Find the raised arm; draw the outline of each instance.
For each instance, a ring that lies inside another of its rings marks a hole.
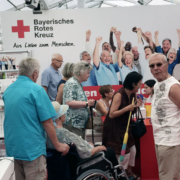
[[[91,31],[92,30],[88,30],[87,32],[86,30],[86,42],[89,42],[90,41]]]
[[[179,40],[178,45],[179,49],[180,47],[180,29],[176,29],[177,31],[178,37],[178,42]]]
[[[148,39],[149,46],[153,49],[154,49],[154,44],[152,39],[152,35],[150,31],[146,31],[144,34]]]
[[[87,30],[89,31],[86,31],[86,39],[85,46],[86,50],[90,55],[92,59],[93,52],[91,47],[90,44],[91,30]]]
[[[123,65],[122,60],[122,53],[124,46],[124,41],[121,41],[121,45],[118,58],[118,65],[121,69]]]
[[[96,67],[99,67],[99,47],[101,43],[102,39],[102,37],[98,37],[97,39],[96,37],[96,43],[95,48],[93,54],[93,62]]]
[[[160,46],[158,38],[159,32],[160,31],[155,31],[154,37],[155,39],[155,43],[156,47],[159,46]]]
[[[142,38],[141,34],[142,35],[140,30],[137,31],[138,44],[142,44],[142,39],[141,36]]]
[[[111,27],[110,31],[110,35],[109,42],[111,46],[112,51],[115,52],[116,48],[116,46],[114,46],[113,35],[114,32],[117,31],[115,27]]]
[[[121,32],[119,31],[117,31],[114,33],[117,41],[118,47],[119,51],[121,47],[121,39],[120,41]],[[124,51],[124,47],[123,45],[123,49]]]

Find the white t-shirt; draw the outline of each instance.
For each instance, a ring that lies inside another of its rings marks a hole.
[[[152,79],[156,81],[156,80],[152,74],[149,67],[149,60],[147,59],[145,59],[145,55],[144,48],[141,42],[140,44],[138,44],[139,60],[141,67],[141,73],[143,77],[142,83],[143,81],[143,83],[148,80]]]
[[[161,82],[157,82],[154,87],[154,94],[151,106],[152,106],[151,113],[151,117],[152,121],[153,129],[155,144],[158,145],[169,146],[173,146],[180,145],[180,110],[169,98],[169,91],[172,85],[176,84],[180,84],[175,78],[171,76],[167,79]]]

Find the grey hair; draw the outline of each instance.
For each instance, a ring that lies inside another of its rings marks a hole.
[[[171,46],[171,39],[167,38],[163,39],[162,43],[163,45],[164,41],[169,41],[169,42]]]
[[[108,43],[111,49],[112,49],[111,45],[109,44],[111,43],[105,42],[102,44],[102,49],[103,47],[103,45],[107,43],[107,45]]]
[[[51,60],[55,59],[59,56],[63,57],[62,56],[62,55],[58,53],[54,53],[51,58]]]
[[[110,52],[105,50],[101,52],[100,57],[101,59],[102,57],[103,52],[105,52]],[[111,54],[109,53],[110,55],[111,57]]]
[[[62,71],[63,76],[67,78],[68,78],[72,77],[74,65],[76,64],[73,63],[66,63]]]
[[[156,54],[152,54],[149,59],[149,63],[151,59],[157,56],[162,56],[162,57],[165,63],[166,61],[167,63],[167,59],[165,55],[161,53],[154,53]]]
[[[167,58],[169,58],[170,51],[171,52],[176,53],[176,55],[175,60],[177,57],[177,50],[174,48],[170,48],[167,54]]]
[[[29,77],[35,72],[33,71],[38,71],[38,73],[40,69],[40,65],[38,61],[39,60],[34,59],[30,57],[28,57],[24,59],[19,63],[19,75],[23,75]]]
[[[80,53],[80,60],[83,60],[82,57],[84,53],[89,53],[86,51],[84,51]]]
[[[93,67],[92,66],[92,65],[87,63],[87,62],[83,60],[75,64],[73,71],[73,75],[78,76],[85,74],[87,71],[91,71]]]

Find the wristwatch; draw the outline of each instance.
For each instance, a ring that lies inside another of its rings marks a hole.
[[[88,102],[86,102],[86,107],[88,107]]]

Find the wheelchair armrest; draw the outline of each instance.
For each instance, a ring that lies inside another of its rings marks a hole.
[[[84,159],[77,164],[79,166],[90,161],[99,157],[104,156],[104,153],[102,152],[100,152],[86,159]]]

